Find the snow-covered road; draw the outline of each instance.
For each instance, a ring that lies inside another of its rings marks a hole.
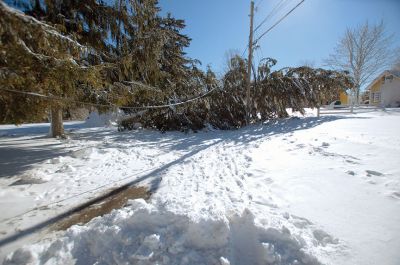
[[[33,125],[28,129],[0,126],[0,165],[7,167],[7,176],[0,177],[0,231],[4,238],[88,199],[110,188],[135,180],[155,191],[148,203],[141,200],[131,201],[129,206],[104,217],[95,219],[85,226],[74,226],[56,240],[50,235],[52,239],[16,251],[4,264],[45,264],[67,264],[73,261],[78,264],[220,264],[368,264],[397,265],[400,261],[400,155],[400,110],[395,109],[354,115],[295,118],[253,126],[236,131],[213,131],[188,134],[145,131],[118,133],[112,128],[83,128],[79,124],[71,125],[70,140],[53,140],[43,139],[44,132]],[[45,149],[47,143],[51,153],[44,152],[41,159],[19,163],[14,172],[7,160],[6,150],[24,150],[25,154]],[[54,202],[45,209],[36,209],[28,214],[13,218],[16,214]],[[34,180],[37,184],[15,186],[15,182],[23,179]],[[7,251],[15,249],[16,245],[0,249],[3,257]],[[54,203],[69,197],[74,197],[59,203]],[[82,193],[93,188],[94,192]]]

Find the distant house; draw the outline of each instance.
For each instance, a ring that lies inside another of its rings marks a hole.
[[[376,105],[384,107],[400,107],[400,71],[396,71],[392,70],[393,71],[385,71],[374,80],[372,82],[366,89],[370,92],[369,97],[369,104]]]
[[[350,96],[348,91],[346,90],[341,90],[335,95],[334,95],[330,98],[326,99],[323,101],[321,101],[321,104],[324,105],[345,105],[349,105],[351,101],[351,96]]]
[[[339,99],[342,105],[343,104],[345,105],[350,104],[349,97],[348,93],[345,91],[341,91],[339,94]]]

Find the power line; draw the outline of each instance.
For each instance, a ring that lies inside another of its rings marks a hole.
[[[288,4],[291,0],[282,0],[282,1],[278,3],[268,15],[256,28],[253,32],[254,32],[259,29],[262,25],[264,23],[269,19],[275,15],[273,14],[275,11],[277,12]],[[303,0],[292,9],[283,17],[279,20],[265,32],[258,38],[254,41],[254,45],[266,34],[270,31],[277,25],[292,12],[301,4],[306,0]],[[242,56],[240,57],[244,57],[245,54],[248,49],[248,48],[247,44],[244,50],[243,49]],[[258,4],[259,5],[262,1]]]
[[[246,47],[243,52],[241,57],[245,57],[244,56],[248,48],[247,44]]]
[[[257,9],[261,4],[261,2],[262,4],[264,0],[260,0],[256,5],[255,9]]]
[[[284,8],[291,0],[280,0],[282,1],[278,2],[268,15],[265,17],[255,29],[254,32],[256,32],[261,26],[275,15],[280,11],[280,9]]]
[[[261,47],[259,46],[258,45],[255,49],[255,51],[257,55],[257,64],[259,64],[259,63],[262,59],[262,57],[260,51]]]
[[[256,43],[264,36],[269,32],[275,27],[290,14],[304,2],[306,0],[303,0],[300,2],[293,8],[281,18],[273,25],[267,30],[258,37],[254,42],[255,43]]]
[[[92,106],[104,107],[111,108],[109,107],[124,109],[142,110],[145,109],[158,109],[171,107],[186,104],[195,101],[204,97],[212,93],[217,88],[215,87],[207,92],[198,96],[187,99],[187,100],[169,104],[157,105],[151,105],[139,107],[121,106],[113,104],[102,104],[94,103],[79,101],[73,99],[61,97],[44,95],[39,93],[23,91],[16,90],[4,88],[0,88],[0,90],[6,91],[12,93],[22,94],[37,97],[44,98],[49,100],[60,101],[67,101],[72,103],[85,105]]]
[[[262,47],[260,46],[258,46],[259,50],[261,54],[261,59],[265,58],[264,57],[263,50],[262,52]]]
[[[109,107],[116,107],[116,105],[110,104],[111,105],[103,104],[93,103],[77,101],[72,99],[61,97],[51,96],[45,95],[38,93],[25,91],[13,90],[15,89],[0,88],[0,90],[6,91],[12,93],[20,94],[37,97],[44,98],[49,100],[60,101],[66,101],[74,103],[92,106]]]

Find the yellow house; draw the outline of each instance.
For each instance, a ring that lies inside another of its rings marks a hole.
[[[381,82],[379,82],[379,79],[378,79],[370,85],[369,89],[370,93],[369,103],[372,104],[379,104],[380,102],[380,96],[381,86]]]
[[[323,102],[321,102],[322,105],[326,104],[327,105],[335,103],[338,101],[340,101],[340,104],[345,105],[351,104],[350,103],[350,97],[346,90],[340,90],[340,92],[339,92],[331,98]]]
[[[384,107],[400,107],[400,71],[385,71],[372,81],[372,83],[366,88],[370,91],[369,103],[374,105],[378,105]]]
[[[341,91],[339,94],[339,99],[341,103],[341,104],[345,105],[349,104],[349,99],[348,95],[346,91]]]

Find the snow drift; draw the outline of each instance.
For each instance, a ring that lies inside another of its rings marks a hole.
[[[234,265],[245,264],[320,264],[315,258],[303,252],[301,243],[291,236],[288,230],[267,229],[256,226],[254,222],[254,216],[247,208],[242,214],[225,217],[204,219],[195,221],[184,215],[178,215],[161,207],[157,207],[141,199],[131,201],[126,208],[114,211],[109,215],[93,219],[87,226],[74,226],[67,231],[64,237],[51,243],[34,245],[19,249],[6,259],[5,265],[17,264],[165,264],[230,264]]]

